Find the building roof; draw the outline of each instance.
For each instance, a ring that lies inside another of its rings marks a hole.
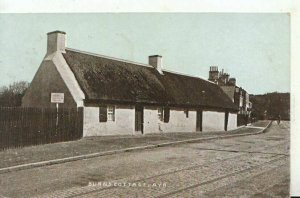
[[[92,54],[71,49],[67,49],[63,55],[74,74],[78,82],[86,97],[85,102],[101,102],[99,101],[129,103],[154,104],[174,106],[219,108],[226,109],[233,111],[237,110],[237,108],[219,86],[203,79],[180,74],[163,70],[163,75],[159,73],[156,69],[149,65],[141,64],[123,60]]]
[[[232,85],[234,86],[228,86],[224,85],[226,86],[220,86],[224,92],[228,95],[229,99],[230,97],[233,102],[234,100],[234,98],[236,86]]]

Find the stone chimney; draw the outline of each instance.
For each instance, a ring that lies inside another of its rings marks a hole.
[[[62,52],[60,53],[65,53],[65,49],[66,45],[65,43],[66,41],[65,36],[66,38],[66,33],[62,31],[57,31],[59,30],[47,33],[48,38],[47,39],[47,54],[51,54],[57,51]]]
[[[229,76],[231,76],[227,73],[224,73],[225,77],[225,84],[227,84],[229,80]]]
[[[236,79],[234,78],[230,78],[229,80],[229,84],[232,85],[234,85],[235,87],[236,83]]]
[[[217,81],[219,77],[219,73],[218,68],[217,66],[211,66],[210,68],[209,75],[209,79],[207,79],[213,82]]]
[[[163,74],[162,70],[163,66],[162,61],[162,56],[158,55],[151,55],[153,56],[149,56],[149,65],[153,66],[160,74]]]

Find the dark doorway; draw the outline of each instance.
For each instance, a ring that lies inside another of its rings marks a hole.
[[[228,123],[229,112],[225,112],[225,117],[224,130],[227,131]]]
[[[143,115],[143,107],[141,106],[136,106],[135,109],[135,131],[140,132],[143,134],[143,120],[144,122]]]
[[[196,121],[196,131],[202,131],[202,125],[203,111],[201,110],[197,110]]]

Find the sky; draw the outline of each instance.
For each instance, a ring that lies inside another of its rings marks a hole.
[[[47,33],[56,30],[66,31],[67,35],[67,47],[142,63],[148,63],[148,55],[163,55],[163,69],[170,70],[207,79],[210,66],[218,66],[237,80],[237,85],[244,88],[251,94],[262,94],[270,92],[290,92],[290,16],[284,13],[260,14],[253,13],[249,14],[195,13],[124,13],[120,14],[114,13],[99,14],[95,13],[85,14],[5,14],[1,13],[0,18],[0,86],[7,85],[15,81],[25,80],[31,82],[46,52]]]

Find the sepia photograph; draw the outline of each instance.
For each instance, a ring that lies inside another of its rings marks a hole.
[[[286,12],[276,13],[164,12],[50,13],[2,13],[0,20],[0,198],[29,197],[175,197],[248,197],[254,198],[277,197],[290,197],[291,165],[290,159],[291,95],[291,14]]]

